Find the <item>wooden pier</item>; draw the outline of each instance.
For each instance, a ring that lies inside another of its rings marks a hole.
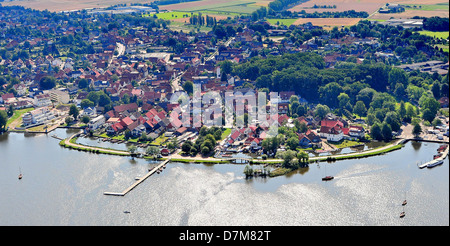
[[[124,196],[133,189],[149,177],[156,172],[164,167],[171,159],[170,158],[164,161],[155,168],[151,169],[147,174],[140,178],[136,178],[137,181],[123,191],[119,193],[120,192],[104,192],[104,195],[120,196]]]
[[[447,157],[449,152],[450,146],[447,145],[446,149],[443,151],[442,156],[435,159],[431,161],[425,163],[418,166],[421,169],[429,166],[427,165],[434,161],[438,160],[442,160],[442,161]]]

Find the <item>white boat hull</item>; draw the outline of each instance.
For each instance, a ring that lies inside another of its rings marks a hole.
[[[443,164],[443,160],[435,160],[431,161],[429,164],[428,162],[427,168],[430,168]]]

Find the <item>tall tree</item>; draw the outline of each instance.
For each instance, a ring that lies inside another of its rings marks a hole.
[[[371,137],[376,140],[382,140],[383,138],[383,136],[381,130],[380,124],[376,122],[376,123],[373,124],[371,128],[370,133]]]
[[[54,88],[56,85],[56,79],[54,77],[50,76],[44,76],[46,77],[42,77],[39,83],[40,87],[45,90],[48,90]]]
[[[77,107],[73,104],[70,107],[69,111],[69,115],[72,115],[74,119],[78,119],[77,118],[79,114],[79,111]]]
[[[415,124],[413,128],[412,133],[416,138],[422,133],[422,129],[420,125],[421,124]]]
[[[353,113],[359,116],[360,118],[366,116],[367,110],[365,105],[363,101],[357,101],[353,109]]]
[[[392,129],[390,125],[388,123],[384,122],[382,124],[382,128],[381,130],[382,136],[385,141],[390,141],[392,138]]]

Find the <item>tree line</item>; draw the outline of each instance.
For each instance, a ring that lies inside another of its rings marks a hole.
[[[275,11],[281,11],[286,9],[290,6],[302,3],[307,1],[309,0],[277,0],[268,4],[268,6],[269,8],[274,10]]]
[[[189,17],[189,22],[191,25],[206,26],[215,26],[217,23],[216,17],[211,17],[207,15],[206,16],[202,16],[202,14],[200,11],[197,15],[191,14],[190,19]]]
[[[423,21],[423,27],[425,30],[434,31],[449,31],[449,18],[440,18],[442,17],[434,16],[436,17],[426,18]]]
[[[189,2],[198,1],[200,0],[157,0],[159,1],[155,1],[154,4],[161,5],[167,5],[180,3],[185,2]]]

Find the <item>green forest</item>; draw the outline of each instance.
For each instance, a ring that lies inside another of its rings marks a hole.
[[[297,53],[278,56],[269,56],[265,59],[255,58],[246,63],[235,65],[232,72],[242,78],[255,82],[250,85],[260,90],[277,91],[295,91],[297,95],[307,100],[310,104],[310,109],[325,108],[325,112],[332,112],[350,118],[357,116],[365,118],[367,124],[375,129],[373,138],[388,140],[392,138],[390,134],[377,135],[378,128],[383,129],[387,132],[398,131],[401,126],[401,122],[416,122],[423,119],[428,125],[432,123],[440,108],[439,99],[444,96],[448,97],[448,75],[442,76],[436,73],[432,74],[415,71],[409,72],[378,62],[358,64],[350,62],[340,62],[332,69],[325,68],[324,59],[319,55],[312,53]],[[303,116],[308,111],[297,105],[293,108],[291,103],[291,115]]]

